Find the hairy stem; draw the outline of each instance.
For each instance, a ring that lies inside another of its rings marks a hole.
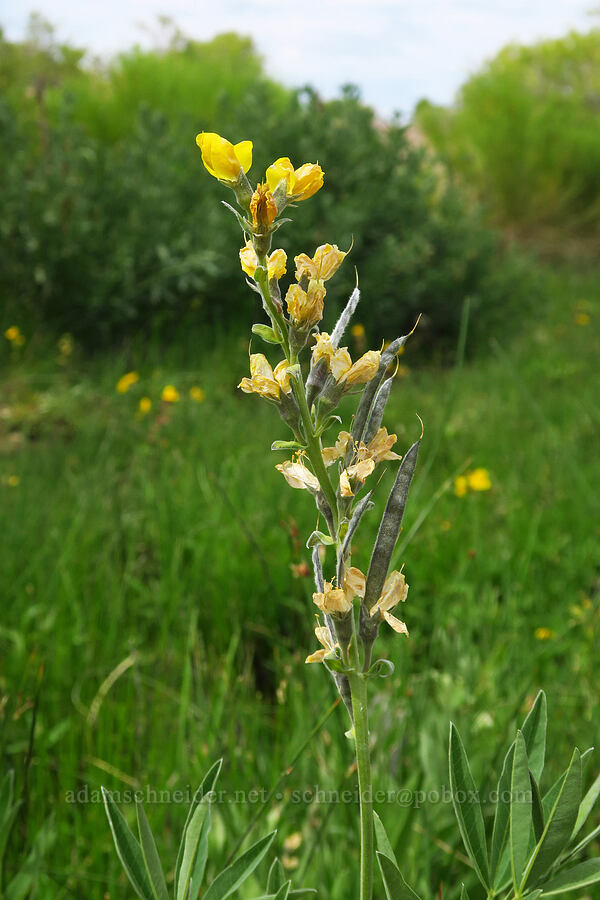
[[[350,684],[354,718],[354,725],[360,804],[361,859],[360,864],[360,900],[372,900],[374,869],[374,837],[372,783],[370,757],[367,694],[367,681],[364,675],[358,671],[358,660],[355,670],[348,675]]]

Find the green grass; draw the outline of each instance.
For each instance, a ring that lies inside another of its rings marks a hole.
[[[269,444],[287,433],[272,408],[234,387],[247,370],[247,335],[216,337],[208,351],[194,348],[194,337],[171,349],[127,349],[106,359],[57,361],[55,350],[35,338],[11,356],[4,338],[0,414],[0,492],[4,522],[0,560],[0,746],[4,765],[14,768],[25,801],[10,843],[7,870],[12,873],[43,822],[53,813],[55,842],[47,858],[38,897],[129,897],[100,803],[67,803],[68,790],[184,789],[197,783],[214,758],[225,756],[222,786],[231,791],[271,787],[335,695],[325,670],[302,662],[314,645],[311,577],[295,578],[289,564],[310,561],[303,541],[316,522],[309,497],[286,487]],[[422,455],[395,564],[404,563],[410,591],[404,612],[411,638],[384,635],[380,650],[395,662],[396,676],[372,686],[375,781],[379,788],[434,790],[447,783],[446,749],[449,718],[458,723],[479,776],[486,777],[538,687],[548,692],[550,709],[549,779],[560,772],[576,742],[582,749],[600,741],[597,713],[598,593],[596,500],[600,486],[596,376],[600,296],[597,273],[546,275],[546,302],[534,321],[513,321],[513,340],[500,346],[491,336],[488,357],[447,371],[420,369],[398,377],[385,423],[398,434],[400,453],[419,433],[418,413],[426,424]],[[299,863],[294,873],[332,900],[352,897],[357,860],[355,803],[298,802],[293,791],[352,789],[355,782],[344,714],[338,707],[305,750],[256,828],[279,825],[276,849]],[[376,802],[393,840],[401,847],[404,873],[429,898],[444,884],[444,897],[453,898],[469,873],[454,851],[462,852],[449,803],[425,803],[417,808]],[[218,805],[212,860],[221,863],[259,808],[257,803],[231,802]],[[147,805],[164,859],[174,861],[177,836],[185,818],[183,805]],[[477,466],[489,470],[493,489],[459,498],[453,493],[454,474]],[[374,509],[355,545],[355,563],[365,569],[378,518]],[[135,368],[141,380],[122,396],[114,390],[119,376]],[[159,402],[163,385],[176,384],[182,399],[169,407]],[[143,418],[136,413],[140,396],[151,396],[154,408]],[[244,896],[261,894],[265,874],[261,871]],[[285,851],[285,839],[300,831],[299,849]],[[201,385],[207,399],[195,404],[187,391]],[[554,632],[549,641],[535,638],[540,626]],[[575,322],[582,311],[591,317],[587,326]],[[410,344],[401,362],[411,366]]]

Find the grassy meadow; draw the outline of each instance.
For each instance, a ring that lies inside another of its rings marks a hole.
[[[229,793],[215,808],[212,863],[221,862],[258,818],[254,837],[281,821],[275,848],[293,877],[331,900],[348,900],[357,863],[353,752],[345,737],[345,711],[335,704],[335,687],[322,667],[303,665],[314,646],[312,586],[304,540],[316,523],[308,496],[290,490],[274,467],[282,455],[269,450],[272,440],[288,436],[272,407],[235,389],[247,370],[248,328],[186,333],[168,346],[133,340],[109,355],[91,356],[67,338],[59,344],[24,328],[24,345],[3,338],[0,353],[0,491],[4,522],[0,563],[0,750],[4,763],[15,768],[22,804],[8,850],[8,876],[27,858],[40,875],[36,898],[130,897],[97,793],[101,784],[117,792],[192,790],[215,758],[225,757],[221,786]],[[488,776],[539,688],[547,690],[550,711],[548,779],[562,772],[574,743],[583,749],[600,742],[597,685],[599,595],[597,498],[599,489],[597,358],[600,316],[599,271],[543,270],[541,298],[532,314],[515,315],[502,337],[491,334],[475,360],[457,347],[454,364],[440,370],[406,345],[385,421],[403,453],[426,424],[421,458],[393,564],[403,564],[410,589],[404,612],[409,639],[386,633],[383,645],[396,667],[396,677],[373,684],[373,760],[376,786],[392,794],[376,804],[394,843],[402,849],[405,877],[425,896],[457,897],[463,880],[477,899],[448,800],[434,798],[448,783],[446,755],[449,719],[458,724],[479,778]],[[146,807],[164,858],[174,860],[185,805],[149,802]],[[480,466],[489,472],[491,489],[457,496],[454,478]],[[373,514],[355,547],[355,564],[365,568],[378,521]],[[262,868],[239,896],[256,897],[264,891]],[[124,393],[115,386],[128,371],[140,376]],[[328,803],[322,792],[347,790],[346,800]],[[407,799],[400,791],[434,792],[427,800]],[[177,402],[160,400],[168,384],[177,390]],[[586,775],[587,784],[600,769],[597,752]],[[360,351],[360,335],[349,338],[351,351]],[[244,803],[236,792],[257,789]]]

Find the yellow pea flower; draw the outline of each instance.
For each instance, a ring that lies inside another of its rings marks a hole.
[[[196,142],[201,151],[203,162],[210,174],[222,181],[229,182],[236,182],[242,172],[246,173],[251,168],[253,145],[251,141],[243,141],[234,145],[216,133],[202,132],[196,136]]]
[[[454,483],[454,492],[457,497],[463,497],[467,494],[468,490],[468,481],[465,475],[460,475],[455,478]]]
[[[267,269],[269,281],[273,278],[280,279],[286,273],[287,255],[283,249],[276,249],[271,253],[267,259]],[[242,269],[246,275],[253,278],[258,264],[258,258],[253,245],[251,241],[247,241],[245,247],[239,250],[240,262]]]
[[[547,627],[539,627],[535,629],[534,635],[536,639],[541,641],[553,639],[555,636],[555,632]]]
[[[194,402],[201,403],[205,401],[206,395],[204,390],[198,386],[192,386],[189,391],[189,396]]]
[[[323,171],[318,164],[307,163],[295,170],[289,158],[280,158],[266,170],[266,179],[269,187],[273,193],[281,182],[286,182],[286,196],[291,201],[299,201],[307,199],[315,194],[323,186]]]
[[[324,592],[317,592],[313,593],[313,601],[318,608],[326,615],[344,615],[352,609],[352,601],[343,589],[339,588],[333,588],[332,582],[324,582]]]
[[[244,393],[256,393],[266,399],[277,401],[280,397],[280,392],[289,393],[291,389],[287,367],[287,361],[283,360],[273,369],[264,355],[258,353],[250,355],[250,378],[244,377],[238,386]]]
[[[362,355],[351,367],[343,378],[344,382],[347,386],[352,386],[360,384],[365,384],[373,378],[378,372],[381,354],[380,351],[375,351],[371,350]]]
[[[333,642],[328,628],[324,626],[317,626],[315,629],[315,634],[317,638],[322,645],[322,649],[317,650],[306,658],[305,663],[320,663],[327,657],[334,654],[337,645]]]
[[[140,399],[139,404],[139,411],[141,415],[145,415],[151,410],[152,406],[152,402],[150,398],[145,396]]]
[[[297,284],[290,285],[286,295],[286,301],[288,312],[294,324],[302,330],[307,330],[317,323],[322,319],[324,310],[324,299],[326,292],[323,282],[311,278],[306,292]]]
[[[403,573],[398,571],[393,571],[386,578],[381,596],[370,610],[370,615],[375,616],[378,612],[382,617],[396,632],[408,635],[408,631],[404,622],[401,621],[391,614],[390,610],[395,607],[398,603],[406,600],[408,589]]]
[[[270,228],[277,215],[278,209],[272,193],[266,184],[258,184],[251,198],[250,205],[250,210],[252,217],[252,221],[255,231],[261,234],[266,234]]]
[[[342,497],[353,497],[357,487],[362,487],[366,479],[373,471],[375,467],[375,462],[371,457],[352,465],[343,471],[340,477],[340,492]]]
[[[339,250],[337,245],[324,244],[318,247],[312,259],[306,254],[301,254],[295,257],[296,271],[296,280],[300,281],[303,276],[318,279],[324,282],[330,279],[339,268],[347,253]]]
[[[290,486],[296,489],[306,489],[313,493],[320,491],[320,485],[318,480],[314,474],[300,461],[292,461],[288,460],[283,463],[279,464],[275,467],[284,477]]]
[[[10,326],[5,330],[4,335],[8,341],[12,343],[17,342],[21,336],[20,329],[16,326]]]
[[[163,402],[170,403],[174,403],[179,401],[180,397],[178,390],[172,385],[166,385],[163,389],[161,393],[161,398]]]

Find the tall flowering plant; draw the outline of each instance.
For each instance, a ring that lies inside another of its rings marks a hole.
[[[409,335],[399,336],[383,350],[369,350],[354,362],[341,340],[360,299],[357,287],[331,332],[321,330],[328,284],[348,255],[333,244],[320,245],[311,255],[304,252],[294,257],[294,278],[284,295],[280,284],[288,266],[285,252],[272,246],[277,229],[287,221],[281,214],[291,205],[308,199],[323,187],[324,176],[320,165],[307,162],[296,169],[288,158],[277,159],[266,171],[265,180],[252,189],[247,174],[251,164],[250,142],[233,145],[216,134],[202,133],[197,139],[206,169],[234,192],[239,209],[232,209],[245,235],[239,259],[251,289],[258,294],[268,321],[253,325],[252,332],[277,350],[280,357],[274,368],[262,352],[250,354],[250,376],[242,378],[239,387],[272,403],[292,433],[289,439],[274,441],[271,448],[291,455],[275,466],[291,487],[311,493],[324,525],[309,535],[316,589],[312,597],[321,617],[314,633],[321,647],[307,656],[307,663],[321,663],[330,671],[346,707],[355,744],[360,797],[361,866],[360,900],[370,900],[373,891],[374,839],[367,692],[368,679],[391,671],[391,661],[372,658],[379,627],[384,622],[400,635],[408,635],[407,627],[395,612],[406,599],[408,588],[403,572],[389,569],[417,459],[420,437],[402,457],[393,449],[397,440],[382,423],[393,380],[395,359]],[[352,564],[352,543],[363,516],[372,508],[374,472],[385,463],[401,462],[383,514],[366,573]],[[346,430],[340,430],[341,418],[334,413],[341,399],[349,394],[357,398],[356,411]]]
[[[290,456],[275,466],[291,487],[311,493],[324,524],[309,536],[315,579],[313,598],[320,619],[315,631],[320,648],[311,651],[305,662],[321,664],[330,672],[349,715],[349,735],[354,741],[360,794],[360,900],[372,900],[375,856],[387,900],[420,900],[405,881],[382,822],[373,812],[367,689],[369,678],[391,674],[392,662],[374,656],[374,646],[382,623],[405,637],[409,631],[396,612],[409,592],[403,571],[389,570],[419,452],[420,437],[401,457],[394,449],[397,440],[382,423],[395,372],[396,357],[409,335],[398,336],[383,350],[369,350],[354,361],[341,342],[360,298],[356,288],[331,332],[321,331],[328,283],[348,255],[329,243],[295,257],[294,279],[283,296],[280,283],[287,271],[286,253],[271,246],[285,208],[308,199],[322,187],[324,178],[320,165],[307,162],[296,169],[288,158],[277,159],[266,171],[265,180],[252,189],[247,174],[252,164],[252,142],[234,144],[213,133],[201,133],[197,138],[206,170],[234,192],[238,209],[228,205],[244,232],[239,262],[251,288],[259,296],[267,320],[253,325],[252,332],[280,355],[274,367],[263,353],[250,354],[250,372],[238,385],[243,392],[257,394],[276,408],[292,435],[271,445]],[[460,834],[471,864],[469,887],[478,879],[488,900],[535,900],[585,888],[600,881],[600,859],[576,860],[600,834],[600,825],[582,837],[580,832],[600,793],[600,777],[582,795],[583,764],[591,752],[575,749],[567,769],[544,793],[541,788],[546,748],[547,712],[545,695],[540,692],[505,756],[494,793],[482,798],[474,781],[465,747],[455,726],[450,725],[449,756],[450,792]],[[223,900],[235,893],[268,853],[275,833],[262,837],[204,886],[212,801],[221,761],[208,772],[195,795],[183,831],[172,884],[175,900]],[[131,885],[142,900],[167,900],[170,894],[143,804],[137,803],[137,839],[108,791],[103,794],[116,848]],[[374,473],[382,464],[399,462],[398,469],[381,518],[366,573],[352,564],[352,542],[364,515],[374,507]],[[316,893],[312,889],[292,887],[277,859],[270,868],[263,900],[284,900]],[[0,791],[0,821],[14,816],[11,775]],[[347,394],[357,397],[356,409],[346,431],[335,409]],[[473,472],[471,489],[487,489],[482,470]],[[485,810],[493,811],[491,835],[486,836]],[[469,900],[465,884],[451,894]]]

